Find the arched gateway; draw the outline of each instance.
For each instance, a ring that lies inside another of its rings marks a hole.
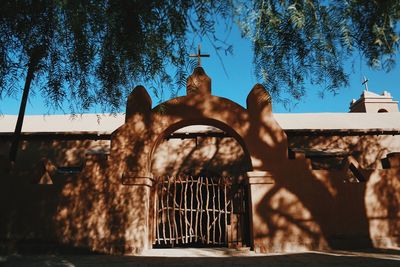
[[[165,132],[163,140],[152,153],[152,165],[151,172],[154,178],[154,192],[151,199],[154,207],[153,234],[153,247],[236,247],[249,245],[248,230],[248,219],[247,186],[244,178],[247,171],[251,170],[251,161],[242,141],[236,132],[232,135],[227,133],[233,130],[227,125],[222,126],[221,122],[210,119],[201,121],[202,125],[193,125],[194,121],[187,122],[183,121],[170,127]],[[171,132],[176,126],[187,126]],[[218,124],[222,128],[216,128],[213,124]]]
[[[280,127],[272,117],[270,96],[261,85],[254,86],[247,98],[247,109],[225,98],[211,95],[211,80],[205,73],[203,68],[197,67],[188,79],[186,96],[175,98],[163,103],[152,109],[151,99],[144,87],[139,86],[135,88],[128,98],[125,124],[116,130],[112,135],[109,176],[117,182],[121,180],[126,190],[136,195],[134,211],[135,219],[128,228],[124,238],[125,245],[137,251],[163,245],[170,246],[183,244],[190,245],[204,244],[209,245],[232,246],[244,245],[254,247],[255,241],[254,217],[252,213],[253,205],[252,200],[258,193],[249,194],[253,185],[273,183],[269,173],[262,170],[273,169],[287,159],[287,149],[286,136]],[[163,140],[171,138],[176,130],[190,125],[207,125],[220,130],[223,135],[234,139],[243,151],[244,158],[248,162],[235,174],[242,177],[240,183],[235,180],[228,180],[220,174],[212,175],[199,172],[195,174],[181,172],[173,174],[155,175],[154,164],[155,152]],[[235,222],[236,207],[231,203],[238,202],[237,195],[241,196],[237,205],[244,207],[246,215]],[[241,237],[230,243],[229,240],[235,240],[234,235]],[[223,204],[218,204],[218,199]],[[205,231],[210,233],[199,233]],[[183,226],[178,225],[183,222]]]

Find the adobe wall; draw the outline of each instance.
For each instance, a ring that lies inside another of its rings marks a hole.
[[[74,248],[107,253],[138,253],[150,244],[141,237],[149,235],[147,227],[149,213],[142,212],[151,209],[147,206],[143,206],[150,198],[149,187],[126,184],[122,184],[122,177],[117,176],[115,181],[109,178],[113,176],[108,173],[110,161],[106,155],[86,154],[94,149],[109,150],[110,141],[94,141],[90,140],[78,141],[42,140],[32,140],[22,142],[22,148],[19,152],[17,164],[11,171],[7,163],[6,155],[9,149],[9,144],[2,143],[1,152],[3,158],[0,173],[3,185],[0,189],[0,211],[2,215],[0,219],[0,251],[6,252],[21,251],[31,252],[36,251],[41,252],[56,251],[63,248],[69,251]],[[233,164],[240,168],[247,164],[243,160],[243,151],[234,139],[216,140],[216,138],[204,138],[198,141],[197,147],[204,150],[213,149],[217,151],[216,143],[221,142],[227,146],[228,151],[217,153],[217,161],[223,161],[227,164]],[[56,166],[74,166],[84,164],[81,172],[77,174],[61,174],[56,171]],[[155,152],[154,159],[167,156],[162,151],[167,145],[168,141],[162,141]],[[37,184],[46,171],[54,184]],[[188,149],[186,155],[193,147],[193,140],[185,140]],[[207,165],[208,169],[218,170],[221,166],[214,165],[215,169]],[[191,160],[202,160],[198,156]]]
[[[378,247],[398,247],[400,234],[398,228],[400,221],[399,216],[400,192],[399,169],[392,169],[388,170],[378,170],[368,173],[368,183],[348,183],[343,180],[347,175],[345,171],[311,170],[307,172],[293,174],[297,184],[297,189],[292,189],[289,183],[284,186],[272,181],[270,186],[252,186],[253,201],[257,203],[254,207],[253,220],[257,227],[255,231],[255,250],[261,252],[304,251],[312,249],[340,249]]]
[[[323,170],[299,169],[307,166],[307,160],[298,159],[286,162],[288,168],[294,171],[287,174],[294,183],[287,182],[282,174],[264,173],[258,179],[256,173],[249,173],[253,207],[254,243],[255,250],[261,252],[296,251],[320,248],[355,248],[371,245],[379,247],[399,246],[399,230],[400,185],[399,181],[400,173],[398,168],[384,170],[376,169],[364,170],[369,182],[363,183],[349,183],[344,181],[348,174],[348,170]],[[84,170],[78,175],[52,175],[54,185],[33,185],[29,179],[34,168],[27,168],[12,174],[2,172],[3,182],[1,193],[1,239],[12,247],[30,246],[40,250],[40,245],[45,247],[61,244],[109,253],[124,253],[141,252],[137,248],[148,244],[142,237],[148,235],[146,223],[148,214],[142,212],[142,206],[135,208],[140,203],[148,203],[149,191],[140,186],[130,185],[121,185],[121,180],[112,183],[105,173],[110,161],[94,156],[87,158]],[[19,155],[25,159],[24,163],[35,162],[35,150],[27,150]],[[301,138],[297,136],[297,142],[302,143]],[[62,152],[54,148],[54,154]],[[264,181],[270,174],[272,179]]]
[[[369,169],[382,169],[381,159],[385,158],[388,153],[395,152],[400,152],[400,135],[361,135],[359,136],[334,136],[330,135],[318,136],[313,135],[311,136],[289,136],[288,143],[289,148],[306,149],[314,149],[317,151],[340,151],[351,152],[358,161],[362,168]]]
[[[7,248],[18,245],[20,241],[46,242],[84,248],[105,253],[139,253],[152,247],[152,207],[151,198],[154,191],[154,180],[159,161],[154,162],[166,136],[182,127],[195,124],[211,125],[227,132],[240,146],[249,163],[241,170],[248,175],[251,247],[258,252],[275,252],[335,248],[339,249],[378,246],[382,247],[399,246],[400,172],[398,166],[390,169],[375,168],[374,161],[388,151],[398,149],[398,137],[317,137],[313,138],[297,137],[289,139],[273,118],[270,97],[262,86],[258,85],[249,93],[246,109],[226,99],[208,95],[195,94],[174,99],[152,109],[151,100],[143,87],[135,88],[128,100],[126,123],[112,134],[109,156],[88,154],[82,172],[74,175],[55,175],[51,164],[36,165],[43,155],[55,161],[68,159],[71,163],[80,161],[85,150],[100,144],[93,141],[55,141],[26,143],[26,149],[20,153],[20,163],[12,170],[8,169],[4,161],[0,173],[4,185],[0,189],[0,212],[5,215],[0,218],[0,237]],[[349,165],[335,170],[313,170],[310,160],[299,154],[294,159],[288,158],[288,148],[292,146],[308,147],[309,143],[316,148],[336,147],[361,151],[359,171],[367,181],[358,183],[349,180]],[[53,185],[37,185],[30,182],[37,170],[49,172],[54,181]],[[1,150],[8,149],[3,143]]]
[[[135,152],[131,149],[121,161],[119,172],[129,172],[133,181],[138,178],[148,177],[151,181],[153,177],[151,166],[153,150],[166,135],[181,127],[193,124],[206,124],[221,128],[237,138],[251,159],[251,168],[247,173],[250,192],[251,225],[252,247],[258,252],[275,252],[291,250],[296,251],[302,250],[351,247],[370,247],[378,244],[382,246],[394,245],[393,240],[397,240],[397,232],[380,231],[370,223],[374,215],[367,210],[366,203],[373,198],[380,198],[379,192],[371,192],[369,183],[348,183],[350,174],[348,166],[338,170],[313,170],[310,160],[303,158],[289,159],[287,154],[288,144],[286,136],[273,117],[268,95],[262,87],[257,86],[249,93],[247,110],[235,105],[226,100],[212,96],[196,95],[174,99],[152,110],[142,106],[140,110],[127,115],[127,123],[115,133],[115,155],[121,155],[121,145],[136,143],[132,136],[146,136],[146,141],[136,148]],[[398,169],[381,171],[377,174],[369,170],[365,170],[362,164],[359,170],[369,182],[371,175],[389,177],[396,180]],[[132,104],[137,96],[141,103],[146,103],[143,99],[148,99],[144,88],[137,88],[132,94]],[[128,162],[136,162],[143,167],[132,170]],[[366,146],[365,160],[370,160],[368,156],[373,146]],[[391,149],[391,140],[382,141],[381,146],[387,145]],[[398,217],[392,217],[392,222],[398,221]],[[151,102],[147,100],[147,106],[151,106]],[[300,136],[297,142],[302,143]],[[389,218],[382,218],[383,222]],[[303,144],[310,141],[306,139]],[[356,143],[360,145],[359,139]],[[354,149],[354,145],[349,148]],[[149,223],[148,228],[152,227]]]
[[[93,234],[88,226],[94,223],[84,216],[95,216],[93,210],[97,210],[101,207],[100,200],[106,198],[107,194],[100,190],[104,180],[103,171],[106,167],[106,158],[102,156],[89,155],[96,150],[103,149],[107,150],[110,142],[102,140],[97,141],[91,140],[46,140],[36,139],[21,142],[21,146],[15,166],[12,169],[7,157],[9,149],[9,141],[1,142],[0,149],[1,160],[0,165],[0,174],[2,186],[0,186],[0,240],[0,252],[43,252],[56,251],[65,246],[68,251],[83,248],[94,247],[87,234]],[[78,167],[83,165],[83,169],[78,173],[71,174],[58,172],[57,167]],[[67,228],[71,231],[68,236]],[[52,184],[38,184],[42,182]]]
[[[158,145],[153,154],[152,161],[151,171],[155,179],[159,177],[169,176],[171,177],[180,174],[185,174],[193,176],[206,175],[229,177],[236,177],[240,175],[244,175],[246,171],[250,168],[245,153],[240,145],[233,137],[197,137],[196,139],[192,138],[184,139],[172,139],[164,140]]]
[[[392,168],[382,169],[381,159],[385,159],[389,152],[400,152],[399,136],[383,135],[381,136],[292,136],[287,140],[289,148],[315,149],[317,151],[349,151],[356,161],[357,169],[366,180],[357,183],[345,157],[340,159],[341,164],[332,166],[326,169],[313,169],[314,158],[307,159],[301,153],[294,158],[283,163],[285,166],[281,170],[249,173],[249,180],[254,180],[255,185],[251,187],[253,202],[253,224],[258,225],[254,232],[254,239],[255,249],[264,252],[295,251],[332,248],[341,249],[367,247],[398,247],[400,243],[400,232],[397,230],[400,222],[399,206],[400,202],[400,168],[394,159]],[[264,185],[259,185],[257,179]]]
[[[59,166],[76,166],[84,164],[86,154],[101,152],[107,153],[109,152],[110,142],[109,140],[97,140],[83,139],[79,136],[75,141],[73,135],[70,139],[44,138],[37,136],[36,138],[28,140],[21,141],[20,148],[18,152],[18,159],[16,162],[18,170],[26,169],[31,171],[33,169],[37,166],[42,165],[43,160],[48,160],[53,164]],[[4,138],[0,140],[0,157],[4,162],[8,161],[8,155],[11,140]]]

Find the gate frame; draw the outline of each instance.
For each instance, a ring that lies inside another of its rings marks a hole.
[[[240,174],[246,177],[248,172],[251,172],[253,169],[251,157],[249,152],[246,146],[246,143],[240,134],[236,130],[225,123],[225,122],[210,118],[202,117],[204,118],[192,119],[183,119],[172,124],[165,128],[162,133],[160,133],[153,143],[150,154],[148,163],[149,169],[148,173],[152,173],[152,165],[154,157],[154,154],[157,148],[169,135],[182,128],[189,126],[199,125],[212,126],[219,129],[224,131],[238,143],[243,150],[247,167],[247,169]],[[154,222],[154,218],[155,210],[149,214],[149,242],[152,249],[152,242],[154,239],[154,231],[155,227]],[[153,185],[151,189],[150,203],[149,207],[155,208],[155,196],[157,188]],[[251,209],[250,202],[251,201],[249,192],[245,192],[248,197],[246,201],[247,207],[247,212],[245,216],[249,217],[251,213]],[[245,244],[251,246],[253,242],[251,233],[252,229],[250,225],[249,234],[249,244]],[[250,222],[251,218],[246,218]],[[232,102],[233,103],[238,106],[236,103]],[[230,100],[224,99],[228,101]]]

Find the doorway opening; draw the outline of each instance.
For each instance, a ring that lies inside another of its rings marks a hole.
[[[205,125],[194,125],[179,129],[166,137],[155,150],[152,165],[152,171],[157,179],[154,187],[153,248],[188,247],[238,247],[247,246],[249,242],[247,195],[247,187],[244,182],[244,173],[250,169],[250,162],[244,150],[237,140],[221,129]]]

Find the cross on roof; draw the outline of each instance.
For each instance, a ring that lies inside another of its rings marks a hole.
[[[210,55],[208,54],[201,54],[201,48],[199,44],[198,46],[198,53],[196,54],[190,54],[189,57],[197,57],[198,61],[198,62],[197,66],[200,67],[201,65],[201,57],[210,57]]]
[[[364,81],[363,79],[362,85],[365,85],[365,90],[368,91],[368,86],[367,82],[368,84],[368,80],[364,75]]]

